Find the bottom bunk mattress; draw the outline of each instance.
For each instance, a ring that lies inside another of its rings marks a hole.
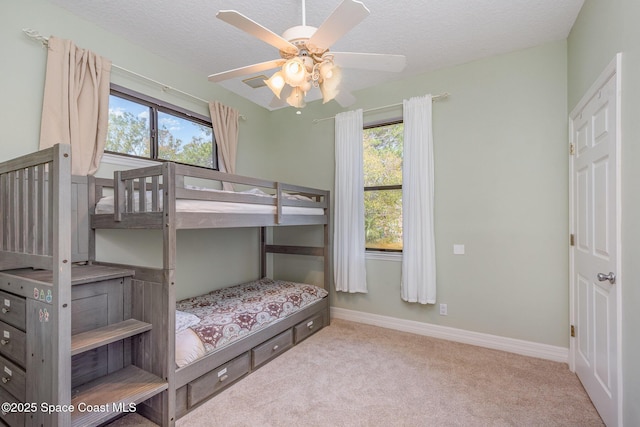
[[[309,305],[324,298],[329,294],[326,290],[314,285],[264,278],[258,280],[213,291],[207,294],[182,300],[176,303],[176,365],[181,367],[196,360],[205,355],[281,320]]]

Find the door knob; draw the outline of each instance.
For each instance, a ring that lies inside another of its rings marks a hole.
[[[599,281],[604,281],[608,280],[611,284],[614,284],[615,282],[616,277],[614,273],[612,272],[608,273],[610,274],[598,273],[597,277]]]

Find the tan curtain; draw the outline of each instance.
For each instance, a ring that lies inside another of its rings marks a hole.
[[[214,133],[218,150],[218,161],[220,171],[234,174],[236,170],[236,158],[238,139],[238,125],[239,111],[215,101],[209,103],[210,111]],[[231,183],[223,182],[223,190],[233,191],[233,186]]]
[[[48,148],[58,143],[66,143],[71,145],[72,159],[72,173],[80,175],[94,174],[98,167],[104,150],[107,132],[111,61],[88,50],[78,48],[72,41],[51,36],[48,41],[48,51],[40,139],[40,149]]]

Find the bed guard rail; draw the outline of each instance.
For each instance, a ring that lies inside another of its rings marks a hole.
[[[70,162],[70,146],[62,144],[0,163],[0,251],[2,255],[0,262],[0,269],[24,267],[52,269],[54,253],[69,260],[68,248],[54,247],[55,242],[69,242],[69,238],[60,240],[58,236],[70,233],[69,219],[71,215],[70,196],[71,181]]]
[[[255,178],[169,162],[158,165],[136,169],[114,172],[114,181],[95,178],[96,202],[104,195],[104,188],[113,188],[114,208],[114,221],[122,221],[123,215],[137,213],[175,212],[175,199],[182,199],[225,202],[270,205],[276,208],[276,222],[281,224],[283,217],[283,206],[291,206],[317,208],[328,209],[329,191]],[[219,190],[223,182],[230,183],[245,191],[225,191]],[[254,193],[256,188],[262,192],[262,196]],[[272,196],[264,198],[264,194]]]

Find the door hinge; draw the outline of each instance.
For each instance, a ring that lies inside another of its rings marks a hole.
[[[574,234],[570,234],[570,246],[575,246],[575,236]]]
[[[575,151],[575,145],[572,143],[570,143],[569,152],[570,150],[570,155],[574,155]]]
[[[575,329],[574,325],[571,325],[570,328],[570,333],[571,337],[575,337]]]

